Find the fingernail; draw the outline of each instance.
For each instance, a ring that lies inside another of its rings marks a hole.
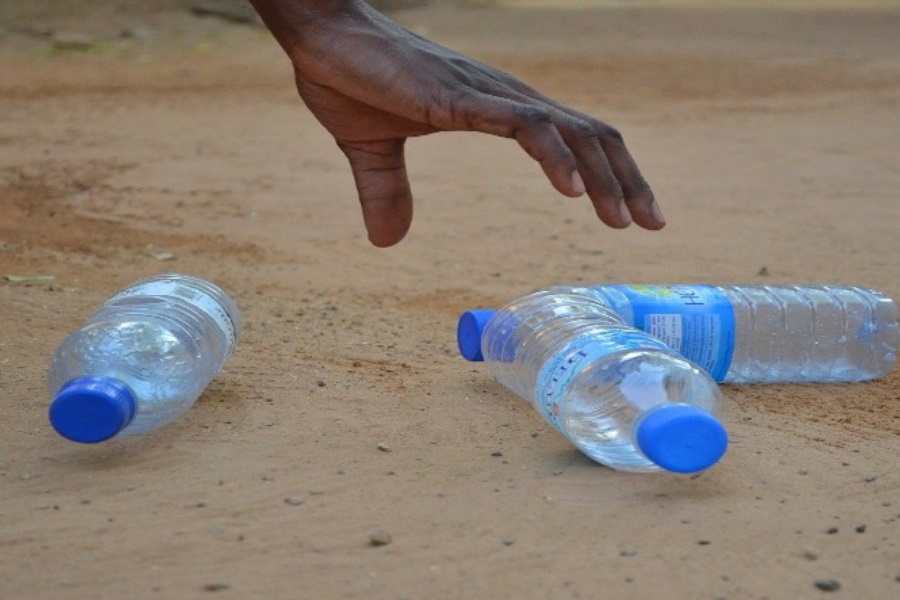
[[[620,202],[619,207],[620,215],[625,223],[630,224],[632,221],[632,217],[629,210],[627,206],[624,202]]]
[[[666,222],[665,218],[658,204],[654,201],[651,205],[651,212],[653,216],[658,222],[662,223]]]
[[[586,191],[585,184],[580,174],[577,170],[572,172],[571,179],[571,184],[572,192],[578,196],[583,195]]]

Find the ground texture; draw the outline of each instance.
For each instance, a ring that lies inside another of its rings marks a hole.
[[[0,598],[345,598],[410,599],[475,598],[886,599],[900,594],[900,372],[866,385],[725,386],[733,445],[722,463],[699,477],[620,474],[589,462],[479,366],[457,358],[454,335],[456,314],[469,307],[498,305],[544,285],[578,282],[836,283],[874,287],[900,299],[900,166],[900,12],[895,8],[828,8],[718,7],[619,3],[583,10],[432,5],[395,12],[393,17],[426,36],[509,70],[544,91],[620,127],[658,196],[670,224],[661,232],[606,230],[585,201],[557,197],[536,166],[510,141],[469,134],[447,134],[409,142],[417,214],[410,237],[394,249],[376,250],[366,242],[348,169],[341,154],[294,95],[288,62],[260,27],[160,2],[122,3],[89,15],[6,8],[0,67],[0,278],[0,378]],[[45,367],[54,348],[99,303],[132,280],[170,270],[201,275],[227,288],[244,312],[244,336],[225,370],[184,418],[153,435],[84,447],[61,440],[46,424]]]

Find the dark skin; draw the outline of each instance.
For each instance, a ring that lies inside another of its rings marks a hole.
[[[407,30],[359,0],[250,0],[293,64],[298,94],[348,158],[357,188],[368,237],[374,246],[385,247],[398,243],[408,231],[412,221],[413,201],[405,165],[404,148],[407,138],[443,131],[475,131],[514,139],[539,164],[555,189],[568,197],[588,195],[600,220],[612,228],[625,228],[633,222],[646,229],[659,230],[666,223],[650,189],[615,128],[553,100],[506,73],[434,43]]]

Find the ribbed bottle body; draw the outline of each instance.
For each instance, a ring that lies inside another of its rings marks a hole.
[[[850,382],[882,378],[896,366],[900,335],[897,306],[891,299],[876,291],[855,287],[821,286],[734,286],[719,287],[734,306],[736,328],[734,354],[725,381],[737,383],[768,382]]]
[[[217,287],[207,281],[184,275],[163,275],[139,282],[118,293],[102,305],[59,346],[52,359],[47,382],[51,398],[70,381],[83,377],[112,378],[125,384],[134,396],[137,410],[132,421],[118,435],[142,434],[169,423],[190,408],[209,383],[220,371],[234,348],[240,332],[240,314],[233,302]]]

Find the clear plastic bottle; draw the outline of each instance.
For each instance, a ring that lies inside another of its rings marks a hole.
[[[738,383],[821,382],[856,382],[883,377],[896,366],[900,344],[900,316],[896,303],[878,291],[856,287],[829,286],[689,285],[595,285],[581,292],[592,294],[619,314],[627,324],[650,333],[708,371],[716,381]],[[560,286],[559,291],[571,290],[571,286]]]
[[[83,325],[62,343],[53,356],[49,372],[49,390],[52,401],[48,414],[52,425],[64,438],[83,443],[97,443],[118,435],[142,434],[167,424],[189,409],[214,377],[219,373],[240,337],[240,314],[234,302],[217,286],[201,279],[181,274],[167,274],[142,280],[117,293],[94,312]]]
[[[498,310],[470,310],[460,317],[457,333],[460,351],[467,360],[485,360],[498,381],[519,396],[530,400],[541,415],[591,459],[622,471],[643,472],[666,470],[683,473],[702,471],[718,461],[727,449],[727,434],[720,420],[724,400],[716,384],[706,373],[655,338],[626,325],[618,315],[592,295],[558,290],[533,293]]]

